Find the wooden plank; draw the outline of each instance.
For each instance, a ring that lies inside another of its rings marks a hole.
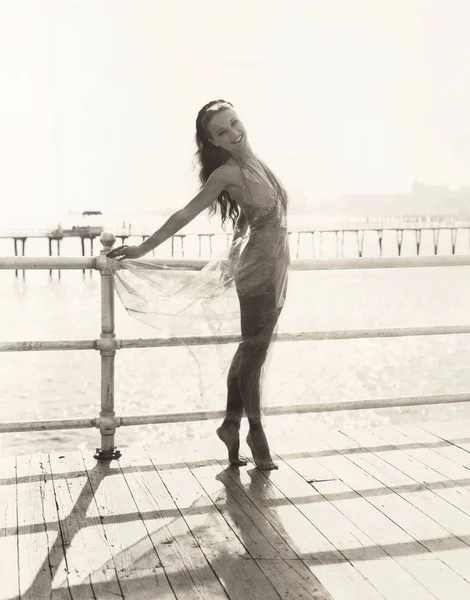
[[[199,445],[199,452],[204,459],[200,464],[191,464],[190,469],[222,515],[266,575],[281,598],[309,598],[317,600],[332,600],[331,596],[267,519],[250,498],[250,486],[244,487],[240,479],[240,470],[226,465],[226,460],[221,458],[221,454],[213,445]],[[219,460],[215,461],[216,456]]]
[[[433,595],[440,600],[467,600],[470,596],[469,588],[470,584],[456,573],[446,564],[442,561],[442,557],[432,557],[422,561],[419,557],[407,557],[399,560],[400,563],[413,573],[414,577],[423,581],[427,581],[426,586]]]
[[[416,576],[421,570],[420,579],[425,579],[426,573],[428,576],[429,586],[433,590],[426,590],[415,581],[404,568],[394,570],[393,577],[390,577],[387,562],[382,560],[374,561],[366,561],[361,566],[361,572],[377,584],[380,590],[388,600],[413,599],[417,597],[438,598],[441,600],[464,600],[469,597],[465,591],[463,595],[454,595],[455,588],[447,588],[442,589],[442,583],[447,584],[445,579],[439,585],[439,590],[435,586],[438,577],[432,578],[432,569],[444,566],[436,559],[425,559],[415,558],[413,559],[405,559],[399,562],[406,562]],[[409,562],[416,562],[417,564],[410,567]]]
[[[433,469],[428,467],[393,444],[384,439],[379,434],[378,428],[372,429],[354,429],[345,431],[346,435],[355,441],[367,450],[370,446],[372,451],[384,461],[395,466],[406,475],[415,481],[423,485],[441,483],[445,478]]]
[[[345,562],[346,558],[335,547],[320,530],[311,523],[293,503],[289,501],[282,489],[272,483],[277,472],[270,473],[268,478],[260,470],[249,467],[237,470],[228,470],[227,473],[242,490],[246,490],[252,502],[264,516],[292,550],[297,558],[301,558],[305,555],[313,556],[318,563],[324,562],[326,564],[338,562]],[[309,496],[313,497],[314,493],[309,487]]]
[[[53,539],[48,535],[49,549],[49,563],[51,572],[52,584],[51,600],[69,600],[72,598],[64,548],[61,528],[56,503],[53,478],[49,459],[49,455],[43,454],[41,464],[44,471],[43,504],[43,509],[44,519],[48,529],[53,529],[55,538]]]
[[[106,566],[115,566],[118,576],[122,572],[153,569],[161,566],[160,562],[142,520],[137,507],[117,461],[107,462],[96,461],[91,454],[83,454],[83,461],[98,510],[106,542],[112,550],[112,559]]]
[[[416,512],[415,516],[409,515],[409,510],[403,512],[396,517],[410,533],[431,551],[436,556],[468,582],[470,578],[470,549],[466,543],[459,538],[464,536],[456,537],[443,527],[438,531],[423,520]],[[348,432],[348,436],[353,434],[357,441],[361,441],[366,445],[371,442],[371,435],[373,435],[373,446],[386,445],[390,440],[379,438],[374,431]],[[401,450],[388,450],[383,453],[389,458],[383,457],[381,451],[381,458],[391,461],[395,460],[397,467],[406,467],[408,461],[400,456]],[[413,473],[417,475],[420,462],[417,466],[413,464]],[[456,580],[455,587],[460,584]],[[427,473],[422,477],[428,477]]]
[[[465,420],[458,420],[460,421],[440,422],[432,422],[420,423],[420,428],[434,435],[438,438],[444,441],[448,441],[454,447],[464,451],[470,454],[470,423]],[[466,462],[461,464],[468,466]]]
[[[391,429],[380,428],[373,433],[381,444],[386,444],[395,448],[394,458],[402,463],[403,469],[412,469],[414,478],[428,487],[452,504],[467,514],[470,514],[470,490],[468,478],[468,470],[431,449],[416,443],[410,449],[407,445],[407,438],[399,432]],[[404,447],[400,451],[400,446]]]
[[[93,580],[99,579],[99,573],[108,569],[114,569],[112,554],[101,523],[92,489],[89,482],[81,454],[77,452],[72,452],[64,455],[50,454],[50,464],[53,477],[55,499],[59,516],[66,559],[69,585],[74,600],[82,600],[94,598],[92,587]],[[103,600],[110,598],[122,598],[119,586],[116,579],[112,584],[109,580]]]
[[[325,501],[323,496],[315,487],[311,485],[293,468],[291,464],[305,459],[291,459],[285,460],[276,455],[277,460],[281,463],[283,468],[269,476],[272,482],[279,488],[305,518],[319,530],[330,542],[336,548],[350,561],[386,558],[386,554],[374,544],[370,537],[366,534],[331,502]],[[329,472],[329,480],[333,477]]]
[[[351,521],[331,502],[325,502],[322,496],[294,471],[288,464],[284,463],[286,467],[272,474],[272,480],[295,504],[298,508],[350,561],[353,566],[382,593],[387,600],[403,598],[406,593],[415,598],[421,598],[430,600],[433,596],[421,583],[417,581],[396,561],[388,556],[384,550],[378,545],[355,524]],[[311,493],[317,501],[308,503],[303,500]]]
[[[304,558],[302,562],[322,584],[328,591],[335,600],[382,600],[386,598],[360,571],[356,569],[352,563],[346,562],[331,564],[319,564],[312,559]]]
[[[425,548],[414,539],[406,530],[399,526],[396,522],[374,505],[374,498],[369,500],[361,495],[360,486],[373,485],[372,478],[364,473],[362,478],[358,468],[348,463],[346,459],[341,463],[342,456],[338,455],[323,459],[307,458],[287,459],[287,463],[306,480],[319,495],[317,498],[320,505],[332,504],[345,517],[357,526],[362,532],[368,536],[370,542],[379,546],[387,553],[388,549],[392,549],[401,545],[406,546],[411,554],[426,554]],[[398,509],[407,508],[406,504],[400,497],[395,497],[399,504]],[[322,478],[318,480],[318,465],[324,468]],[[382,509],[389,498],[380,498],[380,506]],[[392,495],[391,501],[395,500]]]
[[[258,566],[216,508],[196,479],[187,467],[159,469],[159,473],[164,483],[201,549],[223,586],[231,600],[255,600],[259,598],[266,600],[279,600],[279,596],[266,576]]]
[[[407,435],[405,431],[391,427],[382,427],[377,430],[377,434],[382,438],[399,448],[404,445],[403,452],[431,468],[442,475],[447,479],[455,482],[464,489],[468,486],[470,474],[470,470],[453,459],[447,456],[448,452],[442,447],[430,447],[426,446],[426,440],[432,443],[436,441],[434,437],[416,428],[409,426],[408,430],[411,435]],[[413,446],[408,446],[411,440],[413,440]],[[459,453],[459,448],[454,449]],[[464,483],[460,484],[461,479]]]
[[[119,581],[125,600],[174,600],[176,596],[170,587],[164,568],[158,567],[151,570],[146,570],[135,571],[119,574]]]
[[[410,477],[388,462],[381,458],[382,452],[375,454],[360,446],[357,442],[358,438],[366,444],[367,440],[362,440],[364,433],[347,432],[351,436],[355,435],[356,441],[343,435],[333,445],[331,439],[329,440],[331,445],[346,456],[348,460],[357,465],[370,474],[378,481],[390,488],[391,493],[397,493],[443,526],[450,532],[466,541],[470,525],[469,516],[445,499],[448,489],[451,494],[454,486],[445,479],[425,486]],[[374,487],[362,492],[374,495]]]
[[[431,491],[424,492],[433,499],[435,504],[437,505],[431,516],[456,536],[459,537],[468,544],[470,543],[470,516],[452,504],[444,500]],[[410,425],[402,425],[397,429],[409,439],[413,439],[415,443],[432,444],[435,452],[449,458],[454,457],[460,465],[470,457],[465,451],[453,445],[435,447],[441,442],[445,443],[441,439],[418,426]],[[453,487],[451,481],[446,481],[446,485],[449,490],[447,497],[454,497],[458,503],[462,496],[461,488],[465,481],[467,490],[470,483],[470,477],[466,480],[460,478]],[[421,509],[428,514],[431,507],[427,506]],[[458,453],[454,455],[454,449]]]
[[[463,579],[470,575],[468,556],[469,549],[460,539],[453,539],[451,534],[444,528],[394,492],[381,494],[381,491],[391,492],[372,476],[340,454],[314,459],[298,459],[293,466],[306,477],[311,477],[310,465],[313,461],[326,469],[336,480],[314,482],[314,486],[324,497],[333,502],[353,521],[426,588],[432,592],[441,589],[444,581],[448,589],[453,589],[458,597],[470,597],[470,585]],[[434,567],[424,574],[421,566],[422,559],[434,561]],[[362,496],[362,490],[370,490],[375,488],[378,493]]]
[[[72,596],[69,583],[67,581],[67,584],[63,583],[59,585],[54,587],[54,583],[51,593],[51,600],[69,600],[74,597]],[[92,595],[88,596],[89,600],[94,600]]]
[[[257,559],[256,562],[268,578],[276,590],[279,596],[283,600],[333,600],[333,598],[319,582],[319,581],[300,559],[273,559],[269,560]]]
[[[279,472],[270,473],[268,478],[257,469],[243,468],[239,470],[226,470],[237,484],[247,490],[252,501],[283,538],[302,560],[288,560],[289,564],[303,576],[305,574],[304,565],[313,576],[310,589],[315,589],[316,582],[320,582],[326,593],[338,600],[376,600],[385,598],[352,565],[334,546],[300,511],[285,495],[278,487],[269,483]],[[305,439],[300,446],[293,447],[305,448]],[[294,445],[300,440],[293,440]],[[310,497],[312,491],[309,487]]]
[[[51,523],[48,529],[44,513],[45,490],[46,484],[49,490],[51,483],[47,476],[47,471],[42,463],[48,458],[43,455],[37,454],[35,455],[21,455],[17,457],[17,492],[18,524],[19,580],[21,597],[26,599],[51,598],[52,592],[52,577],[49,553],[52,548],[58,549],[54,544],[59,534],[58,528],[54,528]]]
[[[470,505],[470,489],[462,484],[467,470],[439,453],[439,448],[430,448],[415,442],[411,448],[407,444],[411,438],[396,430],[389,428],[380,428],[378,434],[385,443],[397,445],[403,445],[403,453],[415,459],[424,466],[437,472],[443,477],[456,478],[451,482],[457,485],[445,490],[445,497],[448,502],[461,503],[463,498],[469,511]],[[454,551],[450,554],[445,554],[447,564],[451,565],[454,570],[470,581],[470,549],[467,544],[470,540],[460,533],[458,541],[454,536],[452,541],[455,545],[459,544],[458,552]],[[442,540],[431,540],[431,544],[439,545]]]
[[[456,518],[459,524],[467,522],[465,518],[461,519],[463,512],[448,502],[444,496],[450,482],[443,480],[425,486],[409,476],[382,458],[384,447],[376,454],[368,449],[375,444],[377,440],[370,440],[370,435],[366,432],[348,431],[347,435],[338,433],[336,440],[330,435],[329,442],[330,446],[346,456],[348,460],[357,465],[370,474],[378,481],[405,498],[423,512],[438,521],[448,514],[449,510],[452,511],[447,522],[452,523]],[[372,494],[376,492],[372,487],[370,490],[365,490],[362,492]],[[357,440],[361,441],[367,448],[360,445]],[[452,526],[448,531],[453,531]],[[356,439],[352,439],[353,435]]]
[[[0,600],[9,600],[14,597],[19,595],[19,585],[18,542],[17,525],[18,527],[17,513],[16,462],[15,457],[3,458],[0,462],[0,496],[1,500],[0,504],[1,508],[0,517],[0,545],[2,558],[0,561]]]
[[[380,454],[380,459],[402,473],[403,477],[409,481],[410,480],[426,489],[430,490],[457,508],[469,515],[470,501],[467,489],[447,479],[440,473],[429,467],[408,454],[389,443],[379,437],[377,432],[361,430],[348,430],[346,435],[363,446],[381,447]],[[455,493],[456,484],[458,487],[458,494]]]
[[[104,568],[90,573],[89,578],[94,595],[93,598],[97,598],[105,600],[112,600],[116,598],[125,598],[122,591],[115,568]]]
[[[286,558],[294,559],[299,557],[250,499],[250,487],[245,488],[241,482],[236,483],[236,478],[239,477],[239,469],[225,468],[217,462],[217,466],[213,464],[212,455],[208,455],[210,464],[193,465],[189,468],[206,493],[253,558],[267,559]]]
[[[176,597],[180,599],[201,600],[208,598],[216,600],[226,600],[227,597],[223,588],[194,538],[190,530],[146,452],[142,447],[127,448],[118,462],[154,547]]]
[[[419,554],[425,553],[425,549],[421,545],[417,544],[409,534],[362,496],[360,491],[361,487],[360,473],[354,473],[354,464],[349,466],[346,460],[338,465],[337,461],[342,459],[341,455],[334,454],[325,459],[305,458],[284,459],[287,464],[306,480],[319,495],[318,501],[332,504],[347,518],[356,525],[377,544],[383,548],[400,544],[411,544],[410,550]],[[351,469],[353,472],[343,473],[344,469]],[[366,483],[373,485],[372,477]],[[366,484],[363,480],[362,485]]]
[[[451,536],[451,532],[441,525],[438,519],[433,519],[418,508],[374,477],[348,459],[350,457],[337,455],[318,459],[320,463],[326,466],[344,482],[358,491],[361,495],[366,491],[365,498],[382,512],[386,514],[405,531],[417,540],[429,538],[445,538]],[[440,503],[443,507],[453,509],[449,505],[441,501]],[[464,549],[464,545],[457,540],[457,546]],[[427,491],[428,496],[433,496],[433,492]],[[450,546],[454,548],[454,542]],[[375,489],[375,493],[370,492]]]
[[[464,486],[470,484],[470,447],[466,450],[450,441],[443,439],[422,426],[405,424],[398,426],[392,428],[409,438],[412,437],[416,442],[422,444],[431,449],[436,453],[455,463],[467,470]],[[457,435],[458,429],[452,436],[456,439],[457,443],[461,442],[464,446],[467,443]],[[470,436],[470,427],[467,427],[468,433]],[[470,445],[470,438],[464,438],[469,440]]]

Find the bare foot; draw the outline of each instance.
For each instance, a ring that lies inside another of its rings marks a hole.
[[[251,430],[248,434],[246,441],[252,452],[253,458],[256,465],[260,470],[269,470],[278,469],[278,465],[273,462],[270,453],[269,446],[263,429],[262,427]]]
[[[239,447],[240,443],[239,438],[239,429],[235,426],[231,426],[221,425],[216,431],[217,435],[225,444],[228,450],[228,459],[231,465],[236,466],[245,466],[247,462],[239,457]]]

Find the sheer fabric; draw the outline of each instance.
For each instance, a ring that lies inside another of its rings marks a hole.
[[[201,381],[196,395],[201,395],[223,375],[229,365],[227,411],[238,413],[243,407],[249,416],[260,411],[261,374],[286,296],[289,260],[289,252],[286,215],[287,196],[261,162],[256,159],[238,162],[244,180],[244,199],[241,207],[248,224],[247,232],[236,240],[230,248],[214,258],[201,270],[190,270],[186,268],[172,268],[142,259],[136,260],[108,259],[116,292],[130,315],[157,330],[159,336],[168,337],[238,334],[242,340],[234,356],[234,348],[215,343],[211,350],[217,354],[217,368],[213,367],[208,372],[200,360]],[[207,357],[207,348],[181,343],[197,361],[197,355]]]

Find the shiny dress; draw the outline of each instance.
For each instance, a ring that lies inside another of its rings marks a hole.
[[[278,189],[272,177],[261,162],[255,159],[248,161],[237,160],[243,177],[245,190],[243,211],[246,217],[249,227],[248,239],[240,257],[235,277],[236,290],[240,297],[267,295],[274,296],[276,307],[283,306],[286,295],[289,261],[290,263],[286,213],[287,197],[282,188]]]

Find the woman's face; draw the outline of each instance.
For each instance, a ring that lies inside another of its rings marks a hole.
[[[233,109],[227,108],[216,112],[209,122],[207,126],[210,141],[215,145],[220,147],[232,154],[236,154],[246,148],[247,142],[247,138],[245,129],[242,123]]]

